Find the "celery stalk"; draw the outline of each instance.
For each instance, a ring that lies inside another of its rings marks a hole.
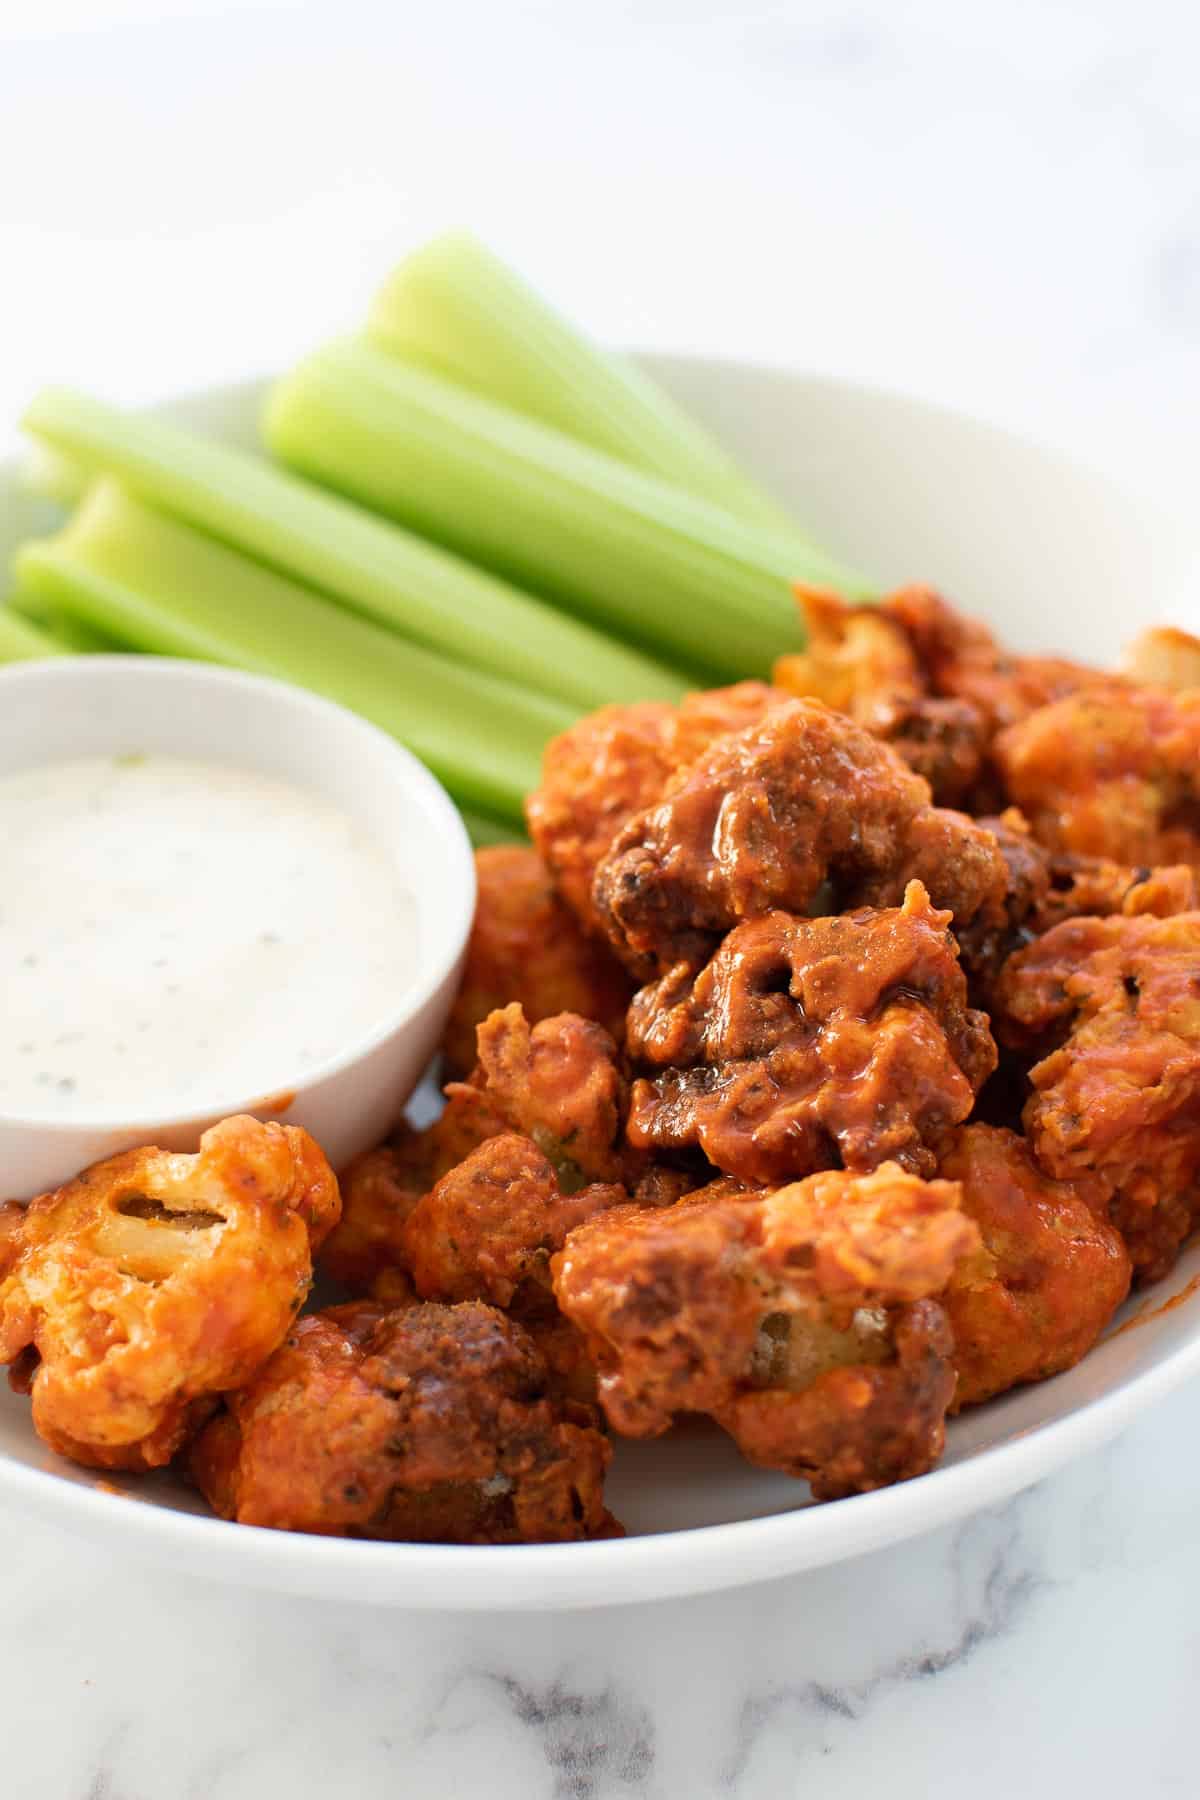
[[[469,232],[451,232],[437,237],[404,259],[376,295],[367,320],[367,337],[375,346],[451,378],[479,393],[674,484],[752,522],[801,536],[784,509],[757,489],[713,439],[631,362],[600,349],[550,306],[519,275]]]
[[[439,652],[517,685],[586,711],[611,700],[678,699],[687,685],[681,675],[469,564],[258,458],[143,415],[127,413],[79,395],[50,390],[36,397],[25,418],[28,429],[67,458],[119,477],[128,489],[154,505]]]
[[[70,508],[80,500],[92,477],[93,471],[77,459],[59,451],[46,442],[32,445],[31,453],[21,471],[22,484],[27,490],[64,508]]]
[[[651,476],[363,344],[336,344],[308,359],[273,389],[264,423],[268,444],[284,461],[578,611],[600,624],[700,672],[725,677],[767,675],[776,656],[802,641],[791,585],[797,580],[863,594],[863,583],[813,552],[801,553],[794,542],[750,526]]]
[[[44,598],[25,589],[18,589],[9,596],[8,605],[67,652],[85,654],[121,652],[130,648],[128,644],[110,633],[102,632],[50,605]]]
[[[460,801],[498,819],[520,821],[523,795],[537,782],[541,745],[575,716],[570,709],[441,658],[335,606],[321,596],[156,512],[105,478],[92,489],[79,511],[58,536],[26,544],[15,559],[18,582],[52,607],[103,632],[113,633],[140,649],[212,660],[282,678],[344,703],[400,739],[425,760]]]
[[[529,842],[525,835],[507,823],[492,819],[469,808],[460,806],[459,810],[473,846],[477,849],[492,845],[511,845]]]
[[[65,654],[65,647],[55,641],[52,635],[22,617],[8,605],[0,604],[0,663],[47,658]]]

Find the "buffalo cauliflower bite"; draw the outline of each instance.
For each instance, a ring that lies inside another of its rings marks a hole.
[[[0,1279],[6,1276],[20,1250],[26,1207],[17,1201],[7,1201],[0,1205]]]
[[[1137,685],[1160,687],[1177,691],[1200,687],[1200,639],[1176,627],[1165,626],[1147,629],[1128,646],[1123,661],[1124,674]]]
[[[462,982],[442,1043],[449,1072],[465,1077],[475,1064],[476,1028],[492,1011],[516,1001],[532,1023],[561,1012],[573,1012],[596,1021],[619,1038],[631,989],[629,977],[599,939],[584,932],[576,916],[557,893],[544,863],[531,847],[495,846],[476,851],[478,897]]]
[[[421,1132],[402,1122],[383,1145],[359,1155],[341,1173],[342,1216],[320,1253],[320,1266],[331,1278],[360,1293],[369,1288],[378,1274],[402,1263],[402,1231],[410,1211],[435,1182],[489,1137],[506,1130],[505,1120],[489,1108],[483,1093],[476,1089],[456,1087],[437,1121]]]
[[[1150,913],[1162,917],[1196,908],[1199,900],[1196,873],[1185,865],[1137,868],[1104,859],[1049,849],[1036,840],[1019,808],[1010,808],[1000,815],[975,821],[995,838],[1006,866],[1007,877],[1003,916],[987,915],[957,935],[963,964],[975,992],[986,1006],[995,980],[1008,956],[1067,918],[1090,915]]]
[[[739,1392],[716,1416],[750,1463],[809,1481],[814,1499],[827,1500],[871,1490],[926,1473],[937,1462],[944,1446],[946,1414],[954,1391],[953,1341],[944,1310],[936,1301],[926,1300],[887,1309],[861,1309],[849,1328],[826,1327],[814,1333],[815,1356],[789,1345],[784,1378],[775,1383],[767,1360],[764,1385]],[[794,1388],[788,1384],[786,1365],[794,1357],[803,1370],[812,1360],[821,1372]]]
[[[303,1130],[235,1116],[205,1132],[196,1156],[138,1149],[95,1165],[55,1192],[39,1196],[26,1208],[0,1293],[0,1362],[24,1358],[18,1381],[25,1386],[33,1351],[32,1407],[34,1427],[51,1447],[95,1468],[150,1469],[167,1463],[216,1395],[245,1383],[279,1344],[309,1290],[312,1251],[339,1216],[338,1186],[319,1148]]]
[[[983,714],[969,701],[931,695],[915,652],[902,626],[887,612],[887,603],[852,605],[835,593],[799,586],[795,589],[806,624],[807,650],[780,658],[772,671],[775,685],[793,694],[821,700],[890,745],[914,771],[928,780],[936,804],[955,807],[964,803],[980,782],[989,739]]]
[[[1027,817],[1035,837],[1051,848],[1135,866],[1185,864],[1200,870],[1200,691],[1173,694],[1163,689],[1117,687],[1081,693],[1035,712],[999,736],[995,755],[1012,798]]]
[[[879,895],[899,896],[909,875],[921,875],[937,902],[950,906],[961,929],[984,910],[1002,910],[1006,870],[994,840],[962,815],[929,807],[929,787],[886,745],[818,701],[795,700],[775,707],[759,725],[721,739],[677,778],[660,803],[630,818],[597,870],[593,899],[616,950],[629,967],[646,976],[685,961],[698,967],[725,932],[742,920],[780,907],[794,913],[841,911],[845,906],[880,903]]]
[[[953,1329],[956,1375],[955,1409],[984,1401],[1020,1383],[1039,1380],[1072,1367],[1090,1350],[1128,1292],[1132,1267],[1123,1240],[1104,1218],[1105,1189],[1094,1180],[1057,1181],[1039,1169],[1027,1141],[1011,1132],[973,1123],[953,1133],[939,1163],[939,1174],[961,1186],[963,1210],[980,1229],[981,1247],[958,1265],[941,1300]]]
[[[233,1395],[191,1447],[192,1477],[219,1515],[247,1524],[330,1535],[427,1542],[500,1543],[566,1541],[611,1534],[617,1529],[603,1506],[602,1487],[611,1451],[586,1410],[549,1398],[545,1362],[523,1328],[485,1304],[415,1305],[393,1310],[371,1302],[357,1302],[303,1318],[253,1380]]]
[[[602,1027],[574,1014],[562,1014],[530,1027],[519,1004],[515,1003],[490,1015],[477,1030],[479,1062],[469,1083],[449,1083],[445,1111],[422,1133],[401,1125],[386,1144],[355,1159],[342,1175],[343,1217],[320,1258],[324,1271],[352,1290],[364,1292],[387,1267],[407,1268],[406,1226],[413,1209],[440,1181],[490,1139],[513,1132],[532,1140],[553,1165],[559,1187],[571,1193],[593,1181],[638,1180],[646,1160],[621,1143],[628,1096],[614,1043]]]
[[[672,774],[695,759],[718,737],[752,724],[787,697],[759,682],[746,681],[733,686],[689,695],[677,709],[661,701],[607,706],[591,714],[551,741],[544,754],[541,786],[526,800],[526,814],[531,836],[563,898],[587,930],[604,936],[591,899],[596,866],[627,819],[657,801]]]
[[[992,746],[996,733],[1042,707],[1084,689],[1121,687],[1126,678],[1053,657],[1013,656],[1006,651],[982,622],[961,614],[931,588],[916,586],[895,591],[876,604],[850,605],[834,594],[797,587],[809,637],[806,653],[781,659],[774,670],[775,683],[796,693],[813,695],[850,714],[860,725],[889,742],[914,769],[927,778],[939,805],[967,805],[975,813],[996,802],[999,794],[992,764]]]
[[[978,1232],[959,1210],[953,1184],[922,1182],[891,1163],[864,1177],[831,1170],[770,1193],[720,1182],[661,1212],[613,1209],[574,1231],[553,1263],[555,1291],[562,1311],[580,1328],[598,1369],[600,1400],[614,1429],[631,1436],[660,1435],[679,1412],[710,1412],[728,1429],[751,1458],[811,1479],[816,1493],[832,1494],[880,1484],[926,1468],[940,1449],[942,1420],[954,1388],[945,1320],[927,1298],[944,1288],[955,1266],[978,1246]],[[766,1427],[766,1412],[792,1423],[782,1434]]]
[[[929,693],[970,703],[983,718],[988,741],[999,730],[1039,708],[1082,689],[1119,684],[1122,678],[1058,657],[1013,655],[1003,648],[983,622],[960,613],[933,589],[917,585],[896,591],[881,602],[881,610],[901,628],[917,660]]]
[[[901,908],[806,920],[779,911],[735,927],[698,977],[682,966],[636,996],[629,1016],[629,1053],[661,1073],[634,1083],[628,1132],[635,1147],[670,1153],[698,1147],[717,1168],[750,1181],[777,1182],[836,1165],[862,1171],[892,1159],[920,1174],[934,1173],[936,1137],[969,1114],[976,1094],[996,1064],[996,1052],[985,1015],[970,1009],[947,914],[933,909],[922,886],[912,883]]]
[[[568,1188],[588,1182],[620,1180],[641,1170],[621,1142],[629,1095],[614,1041],[599,1024],[567,1012],[531,1025],[516,1002],[491,1014],[478,1028],[478,1065],[470,1083],[507,1129],[530,1136],[555,1166],[561,1183]]]
[[[997,986],[997,1027],[1014,1047],[1044,1053],[1029,1074],[1033,1090],[1024,1110],[1025,1128],[1040,1166],[1061,1180],[1096,1178],[1109,1195],[1109,1216],[1127,1242],[1138,1280],[1154,1280],[1169,1270],[1196,1217],[1200,1149],[1200,912],[1161,918],[1150,916],[1069,919],[1008,960]]]
[[[481,1299],[507,1308],[527,1283],[549,1289],[549,1256],[560,1248],[568,1233],[591,1215],[628,1199],[624,1187],[595,1184],[564,1194],[552,1165],[530,1139],[511,1133],[489,1139],[458,1165],[447,1172],[410,1212],[402,1232],[402,1261],[422,1298],[451,1301]]]

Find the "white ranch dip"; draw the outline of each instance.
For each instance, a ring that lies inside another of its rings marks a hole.
[[[270,777],[218,764],[151,755],[64,761],[0,778],[0,1113],[55,1119],[150,1119],[263,1099],[361,1040],[380,1024],[416,970],[418,952],[415,904],[396,865],[356,822],[316,795]]]

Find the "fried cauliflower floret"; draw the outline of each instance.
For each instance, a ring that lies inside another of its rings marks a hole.
[[[609,1534],[616,1529],[603,1506],[602,1485],[611,1450],[585,1411],[549,1399],[545,1364],[525,1330],[491,1307],[473,1303],[454,1306],[424,1304],[391,1311],[370,1302],[358,1302],[301,1319],[276,1354],[195,1441],[190,1457],[193,1478],[216,1512],[241,1523],[339,1536],[427,1542],[498,1543],[566,1541]]]
[[[808,1480],[816,1500],[836,1499],[915,1477],[934,1467],[944,1447],[946,1414],[954,1391],[951,1333],[942,1306],[927,1300],[886,1310],[860,1309],[849,1328],[825,1328],[813,1334],[822,1372],[797,1390],[783,1383],[740,1392],[716,1416],[750,1463]]]
[[[628,817],[654,801],[672,770],[665,741],[673,710],[666,702],[646,702],[601,708],[549,742],[544,753],[541,786],[525,801],[529,833],[564,899],[587,930],[599,930],[590,899],[595,867]]]
[[[1176,695],[1161,689],[1116,688],[1085,692],[1039,710],[999,736],[995,755],[1011,796],[1029,820],[1034,836],[1052,848],[1136,866],[1184,864],[1200,870],[1200,690]]]
[[[584,932],[574,912],[560,899],[544,863],[533,848],[495,845],[476,852],[478,898],[461,987],[444,1036],[443,1048],[450,1073],[467,1076],[475,1063],[476,1027],[494,1010],[518,1001],[531,1023],[568,1011],[594,1020],[619,1039],[632,986],[626,973],[597,937]]]
[[[8,1201],[0,1204],[0,1279],[7,1275],[21,1248],[26,1207],[17,1201]]]
[[[1008,653],[981,621],[962,615],[932,588],[913,585],[882,600],[880,609],[903,631],[919,665],[928,693],[970,703],[982,716],[988,737],[1033,711],[1081,689],[1119,684],[1121,678],[1059,657],[1019,656]]]
[[[1159,687],[1179,691],[1200,687],[1200,638],[1178,628],[1166,626],[1147,629],[1128,646],[1123,661],[1123,672],[1135,685]]]
[[[1021,1383],[1040,1380],[1072,1367],[1090,1350],[1128,1292],[1132,1265],[1123,1241],[1103,1217],[1104,1191],[1094,1180],[1056,1181],[1039,1169],[1026,1140],[1010,1132],[972,1123],[953,1134],[939,1164],[940,1174],[961,1186],[963,1210],[980,1229],[980,1249],[958,1265],[941,1300],[953,1332],[958,1380],[954,1408],[976,1404]]]
[[[431,1127],[419,1133],[402,1124],[386,1144],[355,1159],[342,1174],[343,1218],[321,1255],[323,1269],[353,1291],[366,1292],[381,1272],[390,1267],[406,1269],[405,1229],[411,1212],[438,1182],[490,1139],[513,1131],[532,1140],[553,1165],[558,1185],[570,1193],[594,1181],[637,1180],[644,1172],[645,1159],[622,1143],[628,1092],[614,1043],[602,1027],[574,1014],[561,1014],[530,1027],[519,1004],[515,1003],[490,1015],[477,1030],[479,1061],[470,1082],[448,1084],[446,1109]]]
[[[504,1119],[488,1106],[485,1095],[477,1089],[456,1088],[439,1118],[428,1129],[417,1131],[402,1121],[385,1144],[357,1156],[341,1173],[342,1216],[320,1253],[320,1266],[333,1279],[361,1295],[384,1270],[402,1266],[402,1230],[412,1208],[445,1172],[463,1160],[486,1139],[508,1129]]]
[[[1153,1280],[1168,1271],[1195,1220],[1200,1147],[1200,912],[1159,919],[1153,916],[1069,919],[1008,960],[997,988],[998,1027],[1014,1046],[1049,1052],[1029,1072],[1033,1091],[1024,1111],[1025,1128],[1040,1166],[1059,1179],[1098,1178],[1109,1195],[1110,1217],[1129,1247],[1137,1280]]]
[[[1004,857],[989,827],[961,812],[932,806],[917,813],[906,836],[902,858],[897,868],[872,880],[862,900],[876,907],[898,906],[910,881],[919,881],[934,896],[936,903],[952,912],[954,936],[961,944],[974,935],[993,929],[1004,916],[1008,874]]]
[[[813,1480],[815,1492],[833,1493],[879,1484],[927,1466],[941,1447],[941,1421],[953,1391],[948,1332],[935,1306],[918,1332],[936,1352],[939,1368],[922,1372],[936,1411],[920,1404],[904,1366],[903,1339],[914,1307],[944,1287],[956,1265],[979,1245],[977,1231],[959,1210],[953,1184],[920,1181],[891,1164],[865,1177],[832,1170],[773,1192],[738,1191],[721,1182],[661,1212],[613,1209],[574,1231],[553,1263],[555,1291],[562,1311],[580,1328],[598,1369],[600,1401],[614,1429],[631,1436],[658,1435],[682,1412],[710,1412],[730,1430],[753,1458]],[[787,1399],[795,1431],[772,1442],[754,1422],[776,1394]],[[885,1432],[871,1396],[878,1386],[879,1406],[893,1412],[894,1431]],[[840,1431],[821,1432],[814,1421],[838,1414]],[[906,1411],[922,1423],[908,1432],[898,1416]]]
[[[1122,913],[1129,916],[1147,913],[1162,917],[1194,909],[1200,902],[1196,873],[1185,865],[1135,868],[1103,858],[1079,856],[1047,848],[1036,840],[1019,808],[1009,808],[1001,815],[975,821],[995,838],[1006,866],[1007,880],[1003,918],[987,913],[958,937],[961,956],[975,995],[987,1006],[995,979],[1008,956],[1069,917]]]
[[[478,1064],[471,1083],[505,1127],[531,1138],[555,1166],[561,1183],[570,1189],[589,1181],[617,1181],[640,1171],[621,1141],[629,1094],[614,1041],[601,1026],[575,1014],[564,1013],[531,1026],[517,1003],[491,1014],[478,1029]]]
[[[634,1082],[628,1130],[633,1146],[663,1153],[699,1147],[716,1167],[746,1180],[772,1183],[838,1165],[864,1171],[892,1159],[917,1173],[933,1174],[938,1134],[966,1117],[997,1056],[985,1016],[969,1008],[947,913],[933,909],[922,886],[912,883],[901,908],[806,920],[779,911],[735,927],[698,977],[682,967],[638,994],[629,1013],[629,1048],[636,1060],[662,1072]]]
[[[888,614],[887,603],[852,605],[835,593],[797,585],[796,594],[806,623],[807,651],[778,659],[773,671],[773,684],[797,696],[817,698],[890,744],[909,766],[928,781],[938,805],[959,806],[971,795],[983,772],[988,740],[985,717],[972,702],[932,695],[912,644],[900,623]]]
[[[915,652],[902,628],[879,604],[852,604],[835,592],[797,584],[794,590],[806,629],[806,649],[777,659],[773,672],[773,684],[798,696],[815,698],[869,727],[876,706],[890,695],[919,696],[926,687]]]
[[[603,936],[603,929],[593,909],[592,890],[596,866],[627,819],[657,801],[672,773],[697,758],[716,738],[751,724],[785,697],[760,682],[749,681],[688,696],[678,709],[659,702],[607,706],[588,716],[549,743],[544,755],[541,787],[527,798],[526,811],[530,834],[563,898],[587,930]]]
[[[778,908],[798,913],[874,903],[881,892],[899,894],[916,860],[935,900],[952,906],[961,928],[982,908],[1002,906],[1005,875],[1002,858],[989,836],[960,815],[929,808],[929,788],[888,747],[818,701],[795,700],[778,706],[757,726],[721,739],[675,780],[661,803],[630,818],[596,871],[595,906],[621,959],[644,976],[686,960],[698,967],[723,933],[744,919]]]
[[[772,686],[751,679],[727,687],[698,691],[687,696],[676,711],[670,723],[667,740],[671,775],[689,766],[719,738],[742,731],[759,723],[773,711],[788,703],[789,695]]]
[[[338,1186],[317,1145],[300,1129],[235,1116],[205,1132],[197,1155],[170,1154],[149,1147],[92,1166],[62,1188],[33,1200],[22,1216],[18,1244],[0,1288],[0,1362],[37,1353],[31,1386],[34,1428],[51,1447],[95,1468],[149,1469],[166,1464],[215,1395],[246,1382],[282,1340],[311,1283],[311,1249],[338,1218]]]
[[[507,1308],[526,1284],[549,1288],[549,1260],[572,1229],[597,1212],[629,1199],[623,1187],[595,1184],[564,1194],[551,1164],[530,1139],[511,1133],[489,1139],[447,1174],[412,1209],[402,1231],[403,1261],[420,1297],[450,1301],[482,1299]]]

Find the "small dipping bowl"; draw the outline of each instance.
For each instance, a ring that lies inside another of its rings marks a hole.
[[[456,992],[476,899],[472,850],[459,814],[443,788],[416,758],[386,734],[340,706],[277,681],[205,664],[156,657],[88,655],[0,668],[0,777],[45,764],[85,757],[154,754],[225,764],[303,788],[351,818],[396,862],[414,899],[419,949],[412,980],[382,1003],[380,1020],[370,1033],[312,1067],[265,1069],[257,1092],[223,1096],[215,1110],[140,1113],[131,1101],[127,1118],[53,1120],[0,1114],[0,1199],[28,1197],[58,1185],[95,1161],[142,1144],[189,1151],[215,1120],[240,1111],[303,1126],[315,1137],[336,1169],[387,1134],[436,1049]],[[411,930],[411,921],[398,916],[396,930]]]

